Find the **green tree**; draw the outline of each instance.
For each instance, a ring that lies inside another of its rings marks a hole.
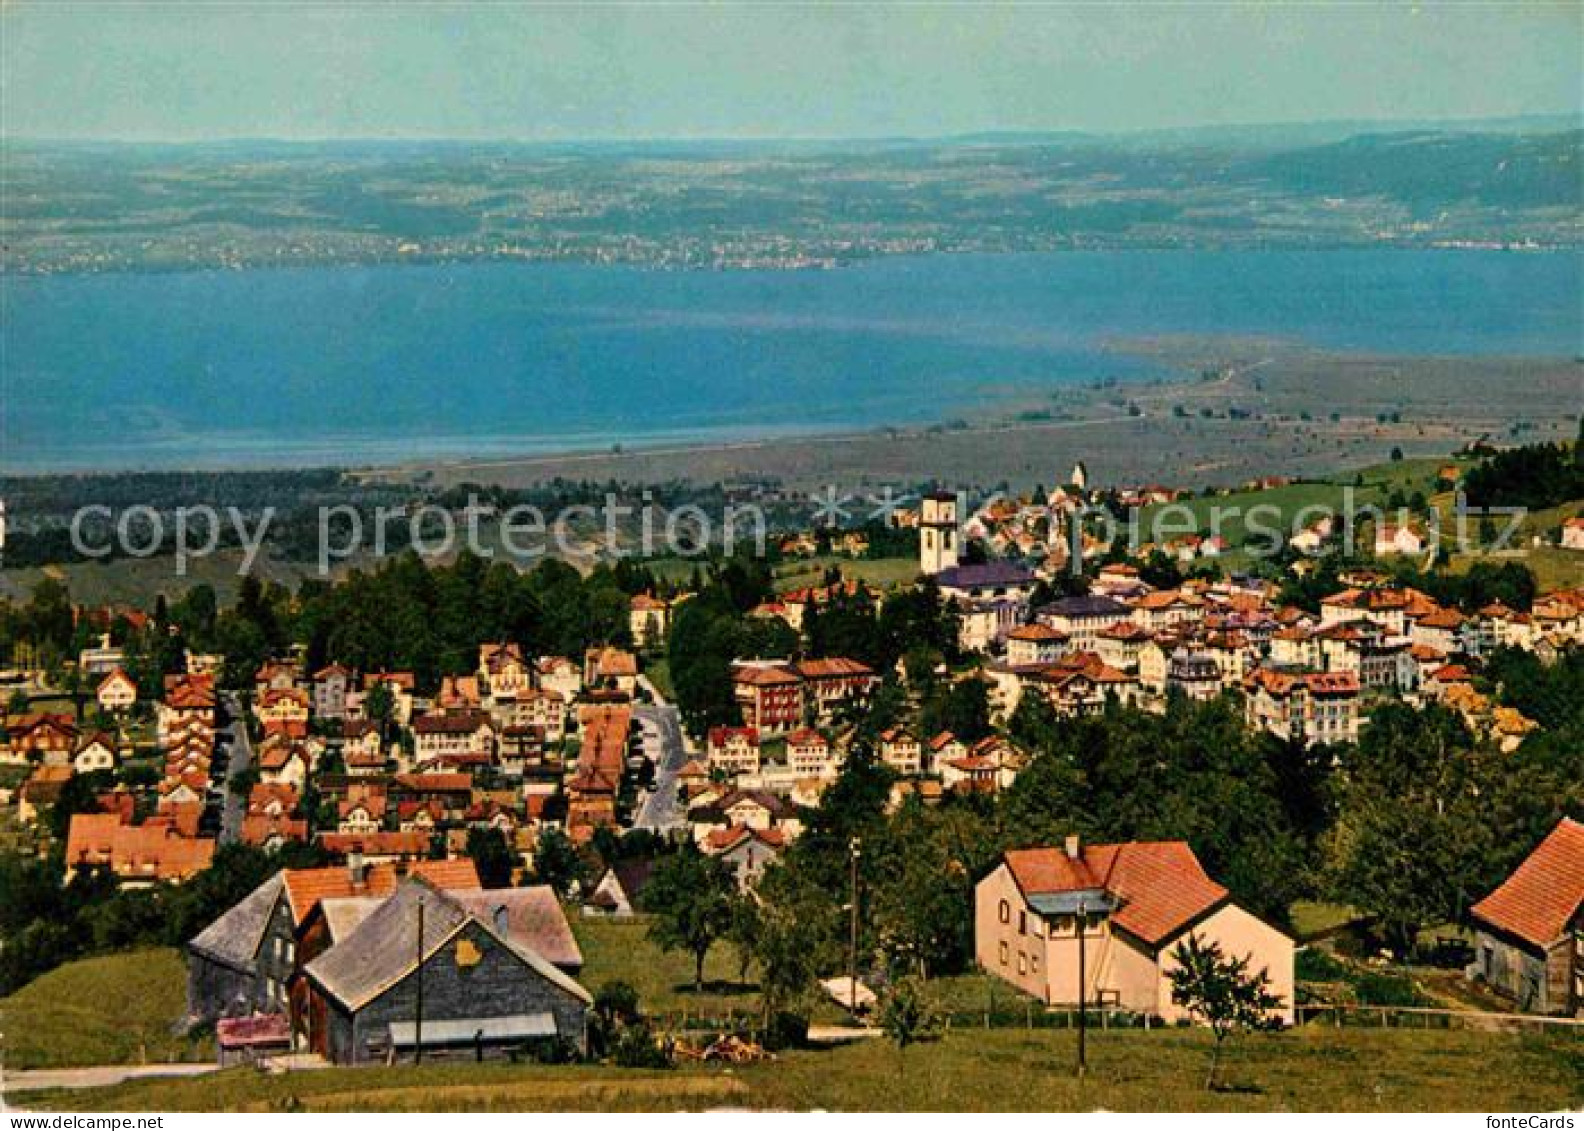
[[[898,1050],[898,1077],[905,1076],[907,1048],[912,1044],[935,1039],[942,1029],[942,1019],[930,1000],[920,979],[905,977],[894,982],[882,997],[879,1006],[878,1020],[881,1028]]]
[[[760,902],[755,949],[765,1027],[779,1013],[797,1009],[816,982],[821,968],[832,968],[841,960],[843,917],[829,890],[817,884],[807,870],[781,863],[771,867],[760,879],[756,889]]]
[[[1512,806],[1511,820],[1527,825],[1534,819],[1520,816],[1525,808],[1553,812],[1555,801],[1547,788],[1527,799],[1513,795],[1509,781],[1514,769],[1512,762],[1472,736],[1457,715],[1437,705],[1420,711],[1399,703],[1378,708],[1356,749],[1344,751],[1337,823],[1327,837],[1327,872],[1331,896],[1372,915],[1393,951],[1405,956],[1412,952],[1417,934],[1428,925],[1455,920],[1500,878],[1499,865],[1508,859],[1503,842],[1513,831],[1491,819],[1493,805]]]
[[[534,876],[537,882],[552,887],[558,896],[565,897],[572,887],[582,879],[583,867],[582,861],[570,839],[559,828],[551,827],[540,831],[535,849],[533,863]]]
[[[1210,1027],[1214,1040],[1205,1086],[1208,1091],[1219,1087],[1218,1075],[1224,1042],[1236,1032],[1274,1029],[1280,1026],[1278,1011],[1285,1002],[1271,991],[1267,970],[1250,971],[1250,957],[1239,958],[1225,955],[1216,942],[1201,942],[1196,934],[1192,933],[1172,951],[1176,966],[1170,973],[1172,1000]]]
[[[487,889],[509,887],[518,856],[510,848],[502,831],[494,828],[470,828],[467,834],[466,854],[473,861],[483,887]]]
[[[702,991],[704,962],[711,947],[725,936],[732,926],[733,905],[738,893],[732,869],[723,861],[705,855],[690,842],[681,851],[658,862],[642,896],[643,909],[655,916],[648,933],[651,940],[666,950],[682,950],[694,958],[694,989]]]

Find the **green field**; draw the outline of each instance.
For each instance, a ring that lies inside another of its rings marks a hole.
[[[685,1011],[723,1017],[730,1013],[756,1013],[759,1005],[756,984],[742,982],[735,948],[719,943],[710,950],[705,966],[705,988],[702,993],[694,991],[692,957],[679,951],[663,952],[647,939],[648,923],[642,918],[619,919],[584,917],[569,908],[569,918],[586,963],[579,979],[592,993],[607,982],[625,981],[636,989],[645,1012],[673,1014]]]
[[[197,1079],[145,1081],[80,1092],[25,1095],[13,1098],[30,1107],[72,1110],[664,1110],[721,1108],[864,1110],[1326,1110],[1549,1111],[1584,1104],[1584,1036],[1520,1037],[1486,1033],[1313,1028],[1237,1040],[1225,1059],[1226,1092],[1202,1088],[1210,1038],[1203,1030],[1096,1032],[1089,1041],[1089,1075],[1080,1081],[1073,1074],[1075,1035],[1065,1031],[955,1031],[939,1042],[916,1046],[901,1057],[889,1042],[872,1038],[833,1048],[787,1053],[774,1062],[738,1067],[691,1065],[666,1073],[589,1066],[561,1067],[456,1064],[398,1068],[332,1069],[269,1077],[243,1068]]]
[[[4,1063],[14,1070],[100,1064],[212,1060],[211,1042],[174,1036],[171,1028],[185,1013],[185,972],[180,954],[175,949],[161,948],[91,958],[61,965],[0,1002],[0,1030],[4,1035]]]
[[[1440,467],[1455,463],[1464,466],[1468,462],[1449,459],[1412,459],[1370,466],[1355,473],[1339,475],[1333,480],[1296,483],[1262,490],[1247,490],[1147,507],[1141,511],[1141,541],[1164,540],[1195,532],[1220,533],[1232,547],[1240,546],[1249,535],[1250,510],[1255,507],[1269,508],[1252,517],[1260,527],[1280,529],[1286,536],[1295,533],[1295,518],[1308,507],[1340,512],[1349,499],[1354,507],[1384,505],[1392,490],[1397,489],[1408,495],[1420,489],[1428,498],[1435,490],[1435,475]],[[1159,539],[1152,538],[1157,521],[1170,524],[1159,530]],[[1184,518],[1183,507],[1192,518]]]
[[[855,558],[833,555],[823,555],[804,559],[793,559],[785,562],[776,568],[775,586],[778,592],[819,584],[828,569],[837,568],[847,577],[861,580],[880,590],[912,583],[919,575],[918,560],[913,557],[891,558]]]

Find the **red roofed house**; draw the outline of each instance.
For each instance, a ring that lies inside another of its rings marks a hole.
[[[1424,551],[1425,542],[1422,536],[1410,526],[1383,522],[1377,526],[1374,543],[1374,552],[1377,557],[1401,554],[1418,554]]]
[[[1281,1020],[1292,1023],[1294,995],[1294,943],[1290,938],[1231,902],[1228,891],[1205,873],[1191,849],[1181,841],[1082,846],[1071,836],[1064,846],[1010,851],[976,887],[975,931],[978,964],[1047,1004],[1078,1003],[1078,915],[1083,915],[1086,969],[1083,999],[1177,1022],[1188,1014],[1172,1001],[1171,970],[1175,967],[1174,948],[1191,934],[1232,956],[1249,958],[1251,970],[1266,972],[1271,992],[1282,997]]]
[[[126,824],[119,813],[76,813],[72,817],[68,832],[65,862],[68,882],[79,867],[106,866],[119,877],[123,885],[141,885],[163,881],[182,882],[208,867],[215,848],[215,840],[185,837],[169,817],[153,817],[141,825]]]
[[[709,768],[733,775],[741,773],[758,773],[761,765],[759,738],[757,731],[751,727],[734,727],[719,726],[710,728],[707,737],[707,760]]]
[[[1037,622],[1013,628],[1006,636],[1006,661],[1010,666],[1023,666],[1050,663],[1059,658],[1067,642],[1066,635],[1054,627]]]
[[[789,735],[787,739],[788,764],[791,771],[799,777],[823,778],[836,776],[837,767],[829,741],[818,731],[808,728],[800,728]]]
[[[127,710],[136,704],[138,693],[137,685],[122,668],[116,666],[99,684],[96,691],[97,702],[104,711],[114,713]]]
[[[881,681],[873,670],[859,661],[840,657],[799,660],[791,668],[802,681],[802,700],[812,707],[819,718],[828,720],[836,710],[851,705],[860,705],[866,701]]]
[[[1269,668],[1258,668],[1249,675],[1245,687],[1245,713],[1248,726],[1267,731],[1284,739],[1302,741],[1306,746],[1356,741],[1359,727],[1358,704],[1361,683],[1352,672],[1290,672]]]
[[[732,669],[733,693],[746,725],[760,731],[777,733],[798,727],[804,718],[803,681],[799,675],[779,663],[739,662]]]
[[[308,691],[294,688],[274,688],[264,691],[255,702],[254,712],[261,723],[298,723],[306,725],[310,715],[311,700]]]
[[[1469,909],[1476,931],[1476,961],[1468,972],[1530,1012],[1567,1016],[1584,1016],[1584,824],[1565,817],[1500,887]]]
[[[882,761],[893,770],[905,776],[921,774],[923,770],[923,747],[919,738],[903,726],[890,727],[880,735],[879,753]]]
[[[51,713],[36,713],[18,717],[7,726],[11,749],[16,761],[39,761],[49,765],[69,765],[79,737],[78,729],[69,714]]]
[[[496,730],[489,716],[482,711],[472,710],[452,713],[430,713],[417,718],[412,725],[415,742],[415,762],[421,767],[449,755],[465,754],[480,755],[489,760],[493,759],[496,746]]]

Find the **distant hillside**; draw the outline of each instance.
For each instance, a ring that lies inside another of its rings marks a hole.
[[[0,219],[0,268],[24,272],[499,258],[637,262],[661,266],[819,267],[870,256],[939,251],[1019,251],[1090,247],[1453,245],[1577,246],[1584,241],[1584,129],[1552,131],[1439,129],[1329,137],[1326,128],[1277,126],[1105,137],[1076,134],[981,134],[944,141],[515,143],[377,142],[294,144],[266,141],[173,146],[11,143],[5,147],[6,208]]]
[[[1419,212],[1467,202],[1507,209],[1579,208],[1584,205],[1584,129],[1537,135],[1456,135],[1440,133],[1409,133],[1357,136],[1340,142],[1275,154],[1243,165],[1245,175],[1269,180],[1295,192],[1344,197],[1382,196],[1392,198]]]

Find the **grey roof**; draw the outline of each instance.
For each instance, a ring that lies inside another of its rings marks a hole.
[[[1119,616],[1128,616],[1132,614],[1129,607],[1111,598],[1101,595],[1077,595],[1060,599],[1042,607],[1037,611],[1041,616],[1052,615],[1071,617]]]
[[[1082,890],[1048,893],[1034,893],[1027,897],[1031,908],[1044,915],[1073,915],[1082,910],[1084,914],[1103,914],[1115,910],[1118,904],[1117,900],[1103,888],[1091,888]]]
[[[942,570],[934,576],[937,585],[944,588],[971,589],[1033,584],[1037,579],[1032,571],[1016,563],[998,560],[989,562],[965,564]]]
[[[497,908],[505,908],[507,921],[507,931],[512,941],[532,950],[558,967],[577,969],[584,963],[582,954],[553,888],[543,885],[530,887],[451,892],[451,896],[476,916],[494,926]]]
[[[244,971],[250,971],[264,933],[284,886],[283,872],[278,871],[256,889],[213,922],[188,943],[188,949],[204,957]]]
[[[423,958],[427,961],[469,923],[476,923],[542,977],[583,1001],[592,1001],[587,991],[543,956],[495,930],[487,916],[470,912],[452,893],[441,892],[416,875],[403,881],[392,895],[366,917],[344,940],[338,942],[304,968],[309,977],[348,1009],[360,1010],[417,969],[418,909],[421,903],[424,915]]]
[[[344,940],[375,910],[387,900],[384,896],[350,896],[346,897],[329,897],[320,900],[319,906],[322,910],[333,943]]]

